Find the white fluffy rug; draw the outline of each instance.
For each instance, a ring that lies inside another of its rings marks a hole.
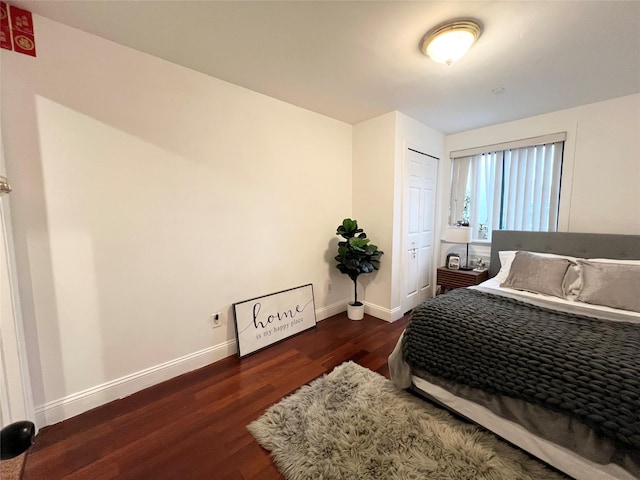
[[[260,444],[271,453],[278,468],[288,480],[316,480],[417,479],[557,480],[566,478],[483,430],[455,418],[447,412],[398,389],[382,376],[352,362],[347,362],[337,367],[330,373],[315,380],[267,410],[264,415],[247,427]]]

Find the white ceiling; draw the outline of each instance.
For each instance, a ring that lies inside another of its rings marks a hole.
[[[396,109],[442,132],[452,133],[640,92],[640,1],[350,1],[24,1],[10,3],[54,20],[218,78],[349,123],[356,123]],[[451,67],[435,63],[420,53],[419,44],[425,33],[443,21],[459,18],[477,19],[483,26],[483,34],[467,56]],[[491,90],[502,86],[505,92],[496,96]]]

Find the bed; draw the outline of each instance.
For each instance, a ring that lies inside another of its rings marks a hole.
[[[455,290],[427,301],[414,309],[411,319],[389,359],[391,379],[399,387],[408,388],[493,432],[559,470],[579,480],[622,479],[640,479],[640,236],[572,233],[493,231],[489,280],[476,287]]]

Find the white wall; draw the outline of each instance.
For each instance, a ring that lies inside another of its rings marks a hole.
[[[442,156],[444,145],[444,135],[399,112],[392,112],[354,125],[353,170],[353,214],[369,236],[385,253],[382,258],[380,271],[361,277],[363,296],[367,313],[388,321],[394,321],[402,317],[401,300],[403,282],[402,271],[402,212],[405,152],[408,147],[437,157]]]
[[[450,169],[449,155],[451,151],[527,138],[562,131],[567,131],[563,169],[559,225],[560,231],[630,234],[640,234],[640,128],[640,94],[623,97],[452,135],[446,136],[446,157],[442,165],[448,173]],[[440,199],[442,224],[446,223],[448,211],[449,179],[444,179]],[[470,246],[470,257],[480,256],[488,258],[489,250],[486,246],[475,244]],[[440,259],[442,265],[448,252],[455,251],[461,252],[464,247],[443,244]]]
[[[40,424],[55,422],[117,397],[233,353],[236,349],[231,303],[312,282],[319,319],[344,310],[348,290],[339,272],[332,267],[338,222],[352,214],[352,126],[218,80],[36,16],[38,58],[2,51],[2,125],[8,170],[14,190],[11,197],[18,271],[34,395]],[[209,314],[221,310],[226,323],[221,329],[210,329]],[[337,286],[328,291],[329,281]]]
[[[355,125],[353,129],[353,215],[368,236],[385,254],[381,257],[381,269],[371,274],[359,276],[359,297],[365,304],[365,312],[389,320],[391,316],[391,296],[392,274],[394,263],[394,234],[395,168],[395,136],[396,112],[386,114]]]

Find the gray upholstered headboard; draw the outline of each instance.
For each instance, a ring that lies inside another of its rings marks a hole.
[[[639,259],[640,259],[640,235],[603,234],[589,233],[559,232],[526,232],[522,231],[494,230],[492,234],[492,241],[489,276],[493,277],[498,273],[500,266],[498,252],[508,250],[523,250],[544,253],[553,253],[585,258]]]

